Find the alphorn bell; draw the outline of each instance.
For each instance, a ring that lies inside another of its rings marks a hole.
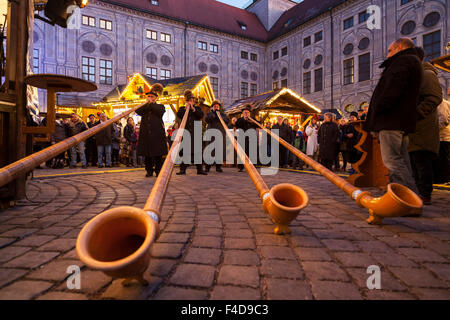
[[[268,214],[276,225],[274,232],[276,234],[287,234],[291,233],[289,226],[290,222],[296,218],[302,209],[306,207],[308,203],[308,197],[305,191],[300,187],[290,184],[279,184],[269,189],[259,173],[237,141],[236,141],[224,122],[219,112],[216,113],[231,142],[234,142],[234,147],[238,156],[244,164],[245,167],[261,198],[263,210]]]
[[[127,286],[134,278],[144,285],[148,285],[150,278],[145,272],[149,266],[151,245],[159,236],[160,212],[174,165],[172,154],[177,156],[189,112],[186,112],[170,149],[145,205],[143,209],[125,206],[108,210],[98,215],[92,219],[83,227],[78,236],[76,244],[76,252],[81,261],[89,267],[103,272],[113,278],[123,279],[122,284]]]
[[[264,128],[256,120],[252,119],[250,120],[264,130],[296,156],[302,160],[350,196],[361,207],[368,208],[370,217],[366,220],[369,224],[382,224],[382,219],[410,215],[419,215],[423,207],[423,201],[412,190],[400,184],[394,183],[388,184],[386,194],[379,198],[375,198],[367,191],[362,191],[317,162],[312,159],[293,146],[291,145],[274,133]]]

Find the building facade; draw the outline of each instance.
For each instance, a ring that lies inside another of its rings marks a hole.
[[[127,82],[127,76],[139,72],[159,80],[169,78],[208,74],[216,96],[229,106],[233,101],[280,87],[289,87],[320,108],[325,109],[334,108],[349,112],[368,102],[380,76],[379,66],[385,58],[389,44],[397,38],[405,36],[413,38],[418,46],[423,46],[430,58],[445,54],[445,48],[450,38],[450,26],[449,22],[450,0],[305,0],[298,4],[288,0],[257,0],[246,9],[235,8],[212,0],[200,2],[210,7],[200,8],[195,5],[196,0],[119,0],[111,1],[91,0],[88,6],[81,10],[81,27],[77,29],[64,29],[35,19],[33,61],[35,73],[55,73],[82,78],[97,83],[99,90],[86,96],[93,101],[99,101],[116,86]],[[373,4],[380,9],[380,27],[372,30],[368,26],[367,8]],[[446,97],[450,79],[450,74],[439,71],[440,81]],[[41,107],[46,105],[46,95],[41,93],[39,97]]]

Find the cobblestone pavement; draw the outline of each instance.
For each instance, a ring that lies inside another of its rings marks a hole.
[[[425,207],[423,217],[385,219],[383,227],[366,224],[367,212],[356,205],[352,200],[323,177],[315,175],[286,172],[264,177],[269,187],[279,183],[293,183],[305,189],[310,199],[309,204],[291,225],[292,235],[274,236],[272,222],[263,212],[256,190],[246,172],[238,173],[235,168],[226,168],[223,174],[213,172],[206,176],[197,176],[191,166],[187,176],[172,176],[162,213],[161,236],[152,248],[152,258],[149,268],[152,278],[148,288],[135,283],[123,288],[119,280],[112,280],[101,272],[89,269],[78,260],[74,249],[78,233],[86,222],[106,209],[126,205],[142,208],[156,178],[145,178],[143,169],[126,172],[69,176],[35,179],[28,183],[28,201],[0,213],[0,299],[273,299],[450,299],[450,216],[449,209],[450,191],[438,190],[433,193],[433,205]],[[370,264],[381,267],[381,290],[367,290],[367,268]],[[66,268],[71,265],[81,266],[81,289],[68,290]],[[65,170],[36,170],[40,175],[70,172]],[[382,191],[374,189],[374,195],[381,195]]]

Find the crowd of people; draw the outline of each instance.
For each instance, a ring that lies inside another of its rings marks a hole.
[[[402,184],[419,194],[426,205],[430,203],[434,182],[447,183],[449,179],[450,103],[444,100],[436,69],[429,63],[425,62],[425,51],[415,46],[410,38],[401,38],[391,44],[386,60],[381,64],[382,74],[368,106],[358,112],[352,112],[345,118],[338,119],[334,113],[325,113],[322,118],[315,114],[304,128],[297,124],[291,125],[289,119],[278,116],[276,123],[266,122],[263,126],[269,130],[276,130],[281,138],[330,170],[355,172],[350,164],[357,163],[363,154],[355,148],[362,134],[355,129],[356,120],[364,120],[363,129],[379,140],[382,159],[389,172],[390,181]],[[132,117],[128,118],[123,128],[120,120],[55,158],[48,165],[54,168],[75,167],[79,161],[82,167],[95,166],[100,168],[124,165],[130,167],[145,166],[147,177],[158,176],[166,155],[173,142],[173,135],[185,113],[189,112],[185,130],[190,133],[191,147],[182,151],[192,157],[183,157],[178,175],[185,175],[189,165],[195,163],[198,175],[207,175],[213,165],[221,173],[224,159],[218,159],[214,164],[207,164],[197,161],[203,157],[194,146],[198,137],[202,140],[200,144],[205,147],[202,137],[194,136],[195,123],[205,121],[207,129],[219,129],[222,133],[225,148],[225,131],[217,114],[219,112],[228,129],[246,132],[251,129],[261,130],[250,118],[252,106],[248,105],[243,109],[241,117],[229,119],[223,112],[222,103],[217,100],[212,103],[210,111],[205,115],[192,91],[185,90],[185,105],[180,107],[177,113],[177,120],[166,132],[162,118],[165,112],[165,106],[156,102],[164,87],[156,83],[147,94],[147,103],[135,112],[141,117],[141,122],[136,125]],[[107,121],[107,115],[99,112],[98,117],[91,113],[87,124],[75,113],[70,119],[56,120],[56,129],[50,140],[53,144]],[[305,169],[309,167],[279,144],[279,167]],[[267,139],[266,146],[268,156],[272,151],[271,140]],[[249,154],[250,142],[245,143],[245,152]],[[239,171],[243,171],[245,165],[237,164]],[[262,148],[260,141],[257,147]]]

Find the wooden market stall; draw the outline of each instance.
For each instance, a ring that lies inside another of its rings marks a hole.
[[[296,93],[292,90],[287,88],[282,88],[247,98],[238,100],[228,107],[225,108],[225,112],[230,118],[235,117],[239,117],[245,105],[250,104],[252,105],[252,117],[256,118],[263,123],[270,121],[274,125],[278,116],[289,119],[291,125],[298,124],[304,126],[306,123],[313,115],[321,113],[321,110]]]
[[[188,89],[192,91],[195,96],[204,102],[202,107],[205,114],[209,111],[209,107],[215,98],[214,93],[207,75],[199,75],[188,77],[173,78],[162,80],[153,79],[140,73],[136,73],[128,78],[128,83],[124,85],[119,85],[110,92],[101,101],[91,104],[95,107],[105,110],[110,110],[114,114],[120,113],[132,107],[144,102],[146,98],[145,94],[155,82],[161,83],[164,88],[163,94],[159,97],[158,102],[166,106],[166,113],[164,120],[166,126],[172,124],[179,107],[184,105],[184,91]]]

